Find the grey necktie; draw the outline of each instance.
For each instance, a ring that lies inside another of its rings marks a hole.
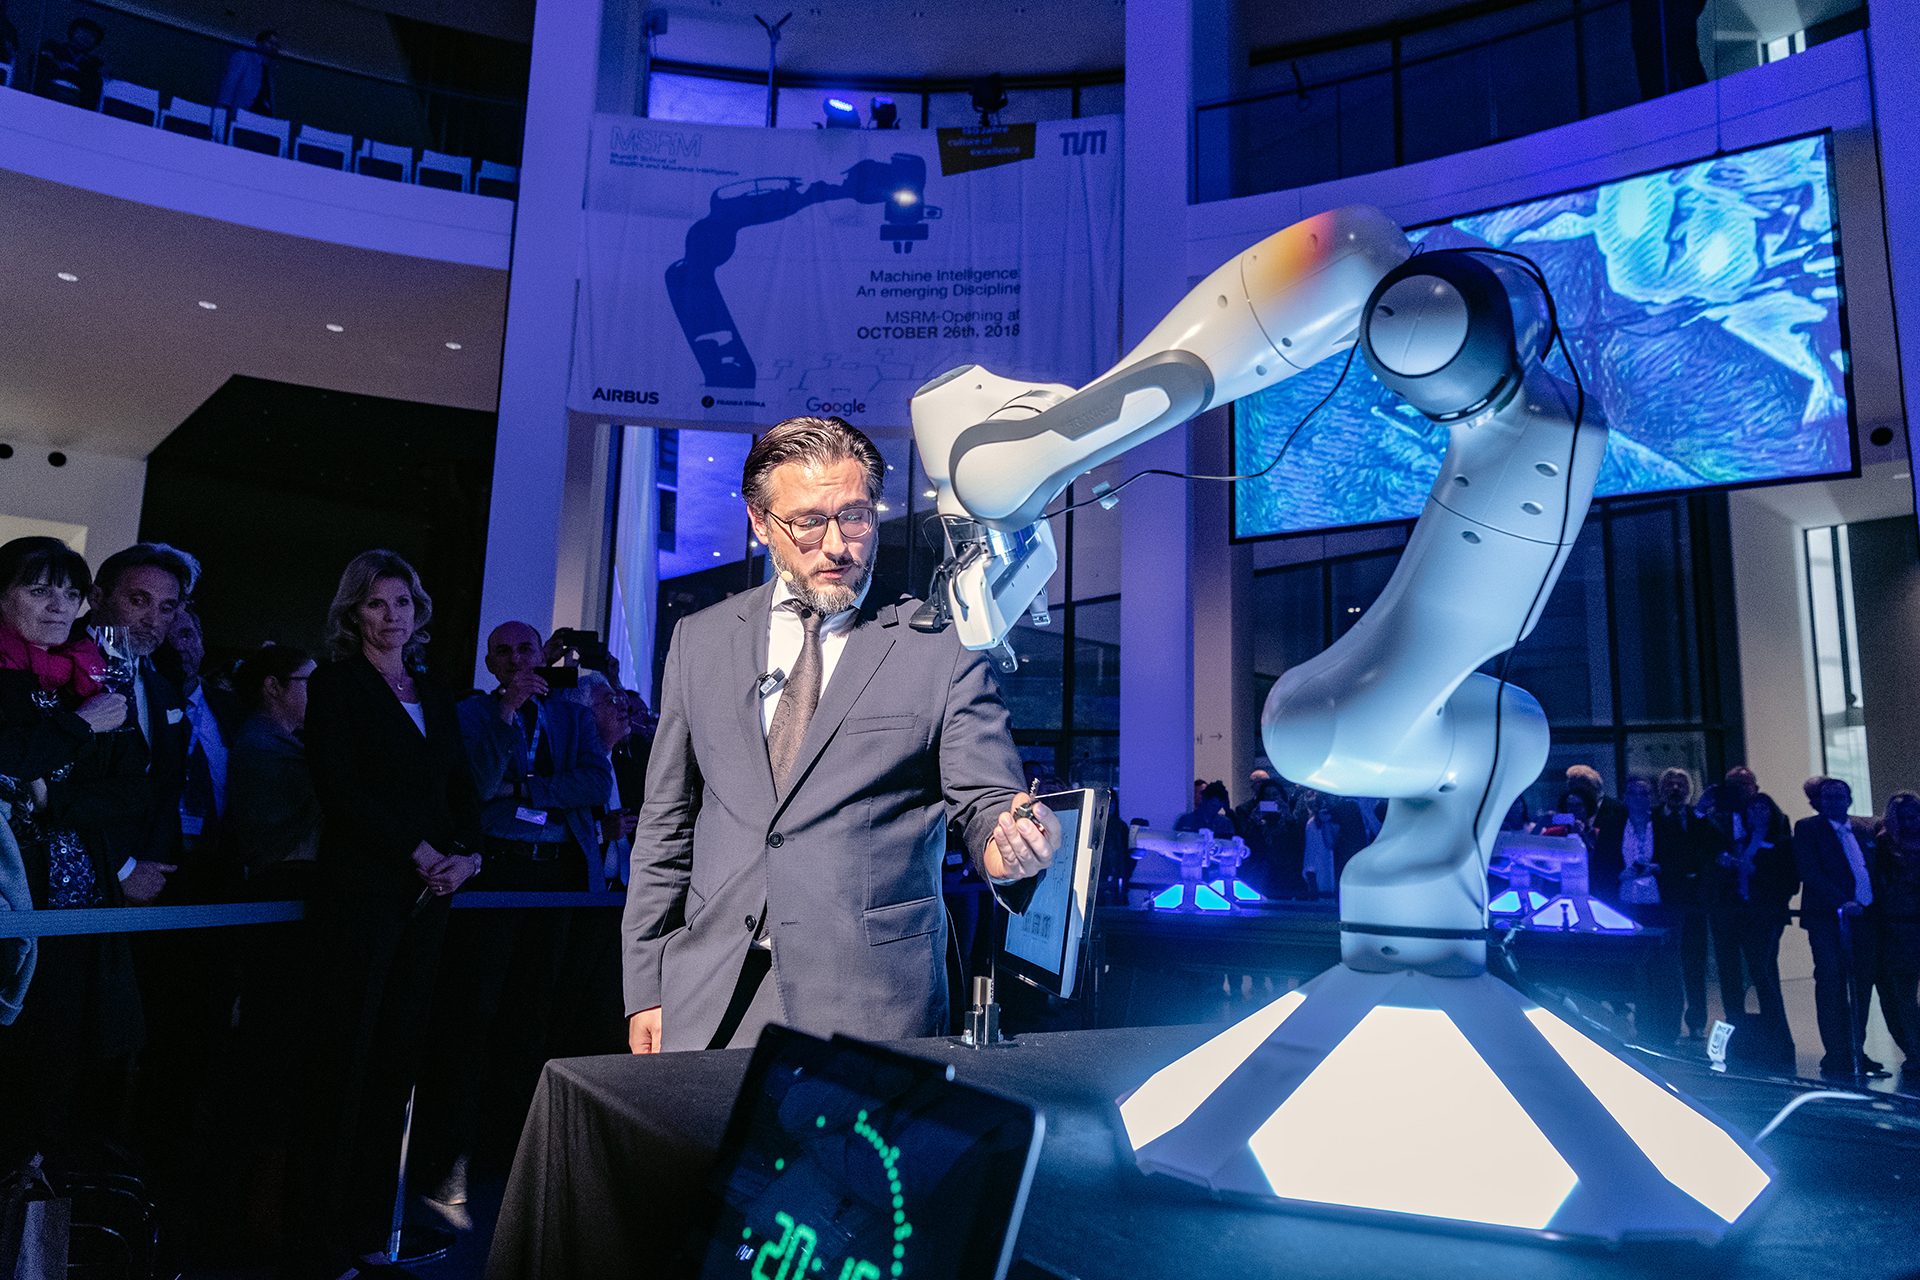
[[[767,747],[776,789],[784,793],[821,693],[823,664],[820,631],[824,615],[797,600],[787,600],[781,606],[799,615],[804,634],[801,650],[794,669],[786,683],[768,729]]]

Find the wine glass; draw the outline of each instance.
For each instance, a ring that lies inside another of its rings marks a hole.
[[[124,626],[100,626],[92,629],[106,662],[102,683],[105,688],[126,698],[128,702],[128,716],[116,732],[135,728],[137,723],[134,711],[139,658],[134,646],[131,629]]]

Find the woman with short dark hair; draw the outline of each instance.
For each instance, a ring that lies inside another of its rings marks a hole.
[[[0,811],[6,814],[5,841],[16,848],[34,909],[119,907],[129,901],[116,872],[126,852],[75,808],[76,798],[86,797],[85,815],[143,804],[149,792],[143,766],[128,750],[130,735],[114,733],[127,721],[127,699],[105,689],[106,659],[91,639],[70,637],[92,580],[84,559],[57,539],[31,536],[0,545]],[[124,934],[40,938],[28,972],[24,955],[15,959],[12,984],[0,974],[0,1002],[18,1017],[1,1016],[0,1071],[0,1169],[38,1148],[57,1159],[80,1140],[79,1126],[92,1124],[104,1137],[143,1033],[140,999]]]
[[[307,681],[306,748],[322,816],[314,906],[315,938],[321,963],[310,1178],[300,1203],[299,1250],[330,1267],[383,1253],[390,1224],[404,1124],[452,893],[479,871],[480,813],[452,698],[429,684],[419,670],[432,604],[412,565],[391,551],[369,551],[348,564],[328,613],[329,662]]]

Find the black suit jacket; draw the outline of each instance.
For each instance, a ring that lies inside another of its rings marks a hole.
[[[1801,924],[1809,928],[1832,923],[1839,906],[1855,899],[1856,887],[1853,871],[1840,839],[1827,818],[1816,815],[1800,820],[1794,827],[1793,842],[1795,858],[1803,885],[1801,900]],[[1870,871],[1873,864],[1872,825],[1863,820],[1849,818],[1849,823]]]
[[[410,856],[422,839],[444,854],[457,843],[478,850],[481,838],[480,810],[452,697],[420,680],[417,684],[427,726],[424,736],[376,669],[357,654],[319,668],[310,679],[306,732],[307,755],[323,817],[319,853],[321,873],[337,890],[416,896],[422,886]]]
[[[1676,816],[1656,812],[1652,819],[1654,861],[1659,868],[1656,874],[1662,907],[1683,908],[1703,905],[1702,882],[1721,845],[1709,821],[1690,813]],[[1620,877],[1625,868],[1623,849],[1627,818],[1623,805],[1611,811],[1603,810],[1603,818],[1595,829],[1591,848],[1589,872],[1590,892],[1610,903],[1619,903]]]

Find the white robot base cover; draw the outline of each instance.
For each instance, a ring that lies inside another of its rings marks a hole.
[[[933,630],[960,620],[962,643],[1009,660],[1005,636],[1043,589],[1054,564],[1045,511],[1074,478],[1147,439],[1358,345],[1376,378],[1450,433],[1440,474],[1391,580],[1369,611],[1326,652],[1282,675],[1261,718],[1266,753],[1285,777],[1326,792],[1389,798],[1380,838],[1351,861],[1341,879],[1342,964],[1155,1074],[1122,1102],[1122,1119],[1143,1168],[1262,1199],[1604,1239],[1672,1235],[1714,1240],[1761,1198],[1773,1175],[1755,1148],[1659,1080],[1486,973],[1487,859],[1501,816],[1547,760],[1547,720],[1530,694],[1478,670],[1531,632],[1585,518],[1606,444],[1606,423],[1580,390],[1545,367],[1557,331],[1543,284],[1509,257],[1458,250],[1412,255],[1401,230],[1377,210],[1356,206],[1324,213],[1271,235],[1210,274],[1112,370],[1084,388],[1022,382],[964,365],[923,386],[911,404],[916,439],[936,490],[950,553],[914,626]]]

